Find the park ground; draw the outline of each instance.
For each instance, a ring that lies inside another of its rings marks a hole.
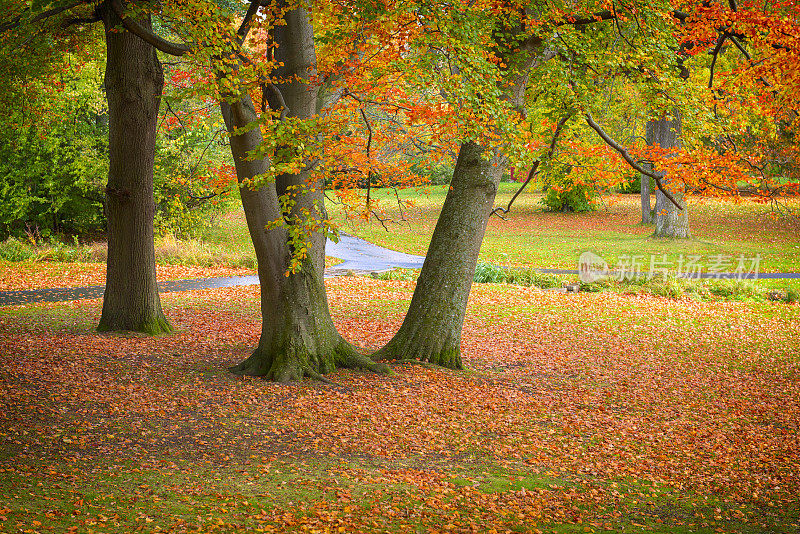
[[[164,294],[161,301],[177,333],[160,337],[95,333],[101,303],[97,300],[17,306],[0,309],[0,532],[492,532],[800,532],[800,305],[761,299],[670,299],[636,291],[563,294],[504,284],[477,284],[472,291],[464,331],[464,371],[457,372],[416,365],[395,365],[391,377],[341,370],[330,376],[338,385],[307,381],[282,386],[225,372],[256,344],[259,331],[258,287],[243,287]],[[583,248],[582,240],[617,232],[631,249],[654,254],[669,242],[651,240],[636,222],[634,205],[623,199],[597,214],[558,216],[529,210],[530,229],[511,219],[516,239],[495,254],[490,233],[483,259],[519,265],[575,267],[564,247]],[[707,218],[696,208],[697,245],[732,254],[760,252],[768,270],[799,271],[797,220],[773,219],[760,206],[708,207]],[[415,282],[343,276],[326,282],[335,323],[346,338],[367,351],[386,342],[400,325]],[[31,275],[40,282],[100,280],[102,271],[88,263],[2,263],[4,290],[29,288]],[[162,267],[162,277],[218,273],[224,267]],[[611,256],[629,249],[609,247],[594,251]],[[393,247],[414,253],[411,237]],[[372,226],[359,225],[353,231],[366,237]],[[85,273],[85,279],[63,273],[70,268]],[[216,243],[238,236],[220,231]],[[223,224],[238,225],[235,213]]]

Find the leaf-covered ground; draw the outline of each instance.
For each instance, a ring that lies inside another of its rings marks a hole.
[[[23,262],[0,261],[0,290],[14,290],[65,287],[85,287],[105,284],[106,268],[105,263]],[[158,281],[248,275],[255,273],[252,269],[217,267],[211,268],[174,265],[156,265],[157,277]]]
[[[162,338],[94,333],[100,310],[98,300],[4,308],[0,317],[0,532],[299,532],[506,532],[799,532],[800,442],[800,305],[764,303],[671,301],[653,297],[604,293],[557,294],[510,286],[481,285],[474,288],[464,333],[465,373],[402,365],[390,377],[344,371],[332,375],[341,387],[309,382],[280,385],[230,375],[224,370],[247,355],[259,335],[257,288],[234,288],[163,295],[164,308],[178,333]],[[371,348],[387,340],[399,325],[413,290],[412,283],[341,277],[327,282],[333,311],[339,329],[356,344]]]

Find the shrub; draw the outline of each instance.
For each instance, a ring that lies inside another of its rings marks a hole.
[[[597,209],[596,202],[597,192],[592,188],[585,185],[572,185],[570,186],[552,186],[548,188],[541,202],[549,211],[570,212],[583,212],[594,211]]]
[[[37,256],[37,253],[35,249],[31,244],[12,237],[11,237],[1,243],[0,244],[0,259],[13,262],[30,261],[35,260]]]
[[[506,281],[506,273],[505,269],[489,264],[479,262],[476,266],[475,274],[473,279],[475,283],[502,283]]]

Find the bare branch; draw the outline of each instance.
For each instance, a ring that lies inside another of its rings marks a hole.
[[[605,143],[619,153],[623,158],[633,169],[646,176],[653,177],[658,188],[679,210],[683,210],[683,208],[669,191],[665,190],[662,183],[663,176],[659,174],[647,170],[634,160],[626,149],[609,136],[599,124],[595,122],[590,113],[586,113],[585,116],[587,123],[592,129],[594,129]]]
[[[509,212],[515,200],[521,193],[538,172],[538,169],[543,159],[550,159],[554,152],[561,132],[566,123],[572,115],[568,114],[561,118],[556,127],[547,152],[544,157],[535,161],[525,181],[515,193],[505,208],[499,207],[493,209],[489,216],[496,215],[502,219]]]

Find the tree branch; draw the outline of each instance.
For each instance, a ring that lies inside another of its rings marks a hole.
[[[125,14],[122,6],[119,0],[109,0],[109,3],[116,14],[122,21],[123,25],[127,30],[136,35],[155,48],[164,53],[175,56],[181,56],[191,51],[190,47],[184,44],[174,43],[163,38],[142,26],[136,21]]]
[[[556,127],[547,152],[544,157],[536,160],[528,174],[527,178],[510,200],[506,208],[498,207],[493,209],[489,216],[496,215],[501,218],[509,212],[515,200],[521,193],[538,172],[539,166],[543,159],[550,159],[554,152],[561,132],[566,123],[572,115],[568,114],[561,118]]]
[[[251,0],[250,4],[247,11],[237,32],[238,40],[238,44],[241,46],[244,42],[251,28],[251,23],[262,3],[258,0]]]
[[[713,88],[713,83],[715,68],[719,53],[728,37],[727,32],[722,32],[719,36],[716,44],[712,52],[712,61],[710,66],[710,70],[708,86],[709,88]]]
[[[577,19],[577,18],[570,20],[569,18],[559,22],[555,23],[556,27],[567,25],[583,25],[590,24],[601,21],[615,19],[615,14],[611,11],[605,10],[603,11],[597,12],[587,17]]]
[[[72,9],[83,4],[90,4],[94,0],[79,0],[69,4],[47,10],[31,18],[30,22],[38,22]],[[19,27],[22,23],[22,16],[20,15],[13,20],[1,25],[0,26],[0,33]]]
[[[631,156],[627,150],[607,134],[599,124],[595,122],[590,113],[586,113],[585,118],[589,126],[594,129],[605,143],[619,153],[628,164],[634,169],[644,175],[654,178],[658,189],[680,210],[684,209],[677,201],[672,194],[663,188],[662,180],[663,176],[659,174],[647,170],[636,162]]]

